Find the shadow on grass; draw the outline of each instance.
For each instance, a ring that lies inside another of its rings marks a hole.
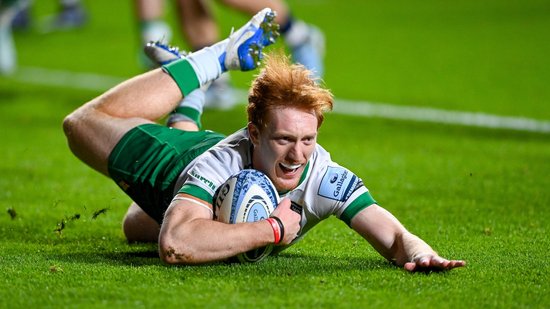
[[[155,245],[151,244],[146,245],[139,245],[139,247],[134,247],[130,246],[114,252],[112,248],[98,249],[94,251],[69,252],[67,253],[63,252],[58,254],[50,254],[50,257],[57,260],[87,264],[96,264],[128,266],[135,266],[164,265],[160,259]]]
[[[76,252],[53,254],[49,254],[50,258],[68,263],[95,264],[129,266],[164,266],[168,269],[173,268],[182,269],[188,271],[211,271],[213,276],[223,277],[234,273],[239,270],[269,275],[286,276],[318,274],[321,269],[324,274],[338,274],[351,271],[385,271],[395,267],[388,262],[381,258],[373,257],[358,257],[354,256],[344,257],[297,253],[282,253],[268,258],[258,263],[244,264],[224,262],[220,262],[194,266],[172,266],[164,264],[160,259],[155,245],[140,245],[136,248],[131,246],[129,251],[112,252],[110,248],[103,252],[99,251],[89,252]]]
[[[250,274],[279,277],[322,276],[343,276],[354,273],[384,274],[389,272],[398,275],[406,270],[396,266],[377,255],[357,256],[343,254],[337,255],[328,251],[322,252],[318,251],[307,253],[290,251],[269,257],[260,262],[246,264],[222,262],[191,266],[180,265],[174,266],[165,264],[159,259],[156,244],[136,244],[113,251],[112,247],[90,251],[88,248],[80,252],[52,253],[47,254],[49,258],[65,264],[69,263],[82,264],[92,267],[115,266],[128,267],[139,267],[148,270],[174,272],[181,272],[187,276],[206,276],[210,278],[222,278],[246,276]],[[418,275],[447,275],[448,271],[421,270],[414,272]]]

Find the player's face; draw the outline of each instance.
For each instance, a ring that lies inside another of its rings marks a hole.
[[[254,144],[253,161],[254,168],[264,172],[273,182],[278,191],[286,191],[294,189],[298,184],[305,167],[315,148],[317,135],[317,118],[313,112],[292,108],[279,108],[269,112],[268,119],[268,124],[266,128],[260,131],[255,127],[250,130],[252,140]]]

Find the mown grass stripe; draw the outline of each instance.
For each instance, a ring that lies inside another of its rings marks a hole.
[[[75,72],[34,67],[21,67],[13,77],[16,81],[39,85],[64,87],[68,88],[89,90],[98,91],[104,91],[125,80],[125,78],[93,73]]]

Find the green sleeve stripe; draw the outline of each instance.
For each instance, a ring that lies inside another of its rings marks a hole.
[[[372,204],[376,204],[376,201],[372,197],[368,191],[360,196],[351,203],[340,216],[340,219],[345,222],[349,227],[352,219],[355,215]]]
[[[211,195],[205,190],[195,185],[186,184],[177,192],[179,193],[183,193],[188,194],[194,197],[202,200],[210,204],[212,204],[213,200],[213,196]]]
[[[185,96],[194,90],[200,87],[200,83],[194,70],[190,63],[186,59],[182,59],[170,63],[163,66],[163,68],[172,78],[176,82],[182,93]]]

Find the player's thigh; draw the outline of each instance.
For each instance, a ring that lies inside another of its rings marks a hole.
[[[223,135],[210,131],[199,131],[187,132],[155,124],[145,124],[134,128],[122,137],[109,156],[109,176],[130,198],[139,205],[141,209],[158,222],[162,222],[164,213],[173,198],[177,181],[184,168],[197,157],[222,139]]]
[[[93,103],[88,103],[73,112],[64,119],[63,128],[70,148],[73,153],[84,162],[96,170],[108,176],[108,159],[112,151],[125,134],[137,126],[146,123],[151,123],[148,120],[137,118],[124,119],[111,117],[95,109]]]

